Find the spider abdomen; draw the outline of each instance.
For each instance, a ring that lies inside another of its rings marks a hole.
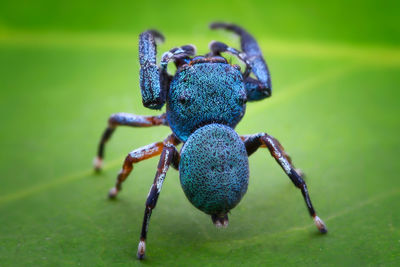
[[[248,159],[246,150],[243,142],[234,130],[227,126],[219,124],[209,124],[198,129],[190,136],[184,145],[181,152],[181,158],[179,167],[181,184],[186,196],[193,205],[207,214],[220,216],[225,214],[237,205],[247,190],[249,174]]]

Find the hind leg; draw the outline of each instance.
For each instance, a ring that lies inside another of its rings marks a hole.
[[[249,156],[252,154],[260,147],[266,148],[267,146],[266,145],[262,143],[261,144],[256,140],[259,140],[259,135],[257,134],[255,135],[249,135],[241,136],[241,138],[245,143],[248,155]],[[295,168],[291,158],[289,154],[285,151],[283,147],[278,140],[271,136],[269,136],[276,144],[278,148],[282,151],[282,156],[294,167],[296,172],[304,179],[305,178],[305,174],[301,169],[297,168]]]
[[[105,145],[106,143],[111,137],[115,130],[117,126],[143,127],[148,127],[162,125],[167,125],[166,117],[165,113],[161,115],[157,116],[145,116],[137,115],[126,113],[118,113],[111,115],[108,121],[108,126],[105,130],[102,136],[98,146],[98,150],[96,158],[94,160],[94,167],[96,171],[100,171],[103,162]]]
[[[324,223],[316,214],[315,210],[311,202],[306,183],[302,178],[297,172],[292,164],[290,159],[279,142],[274,138],[265,133],[260,133],[258,134],[242,137],[243,142],[244,141],[245,145],[248,155],[250,155],[256,151],[260,147],[264,147],[268,148],[271,154],[289,177],[295,186],[301,190],[304,199],[310,215],[313,219],[316,226],[321,233],[326,233],[327,231],[326,225]]]
[[[167,141],[164,146],[159,162],[153,184],[151,185],[146,202],[146,207],[145,209],[140,239],[138,246],[137,255],[138,259],[142,260],[145,256],[146,242],[147,235],[151,214],[157,203],[158,198],[165,179],[166,173],[171,163],[176,169],[179,165],[180,158],[179,153],[175,147],[174,143]]]

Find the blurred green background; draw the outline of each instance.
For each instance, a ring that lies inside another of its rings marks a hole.
[[[338,266],[371,265],[398,266],[400,259],[400,219],[399,134],[400,33],[398,1],[275,1],[42,1],[0,1],[0,8],[0,262],[0,266],[45,266],[68,265],[97,266],[124,265],[222,266],[291,265],[302,266],[317,265]],[[213,20],[236,22],[252,33],[258,40],[272,73],[273,95],[270,99],[248,104],[246,116],[236,129],[240,135],[265,131],[278,138],[300,168],[306,172],[311,197],[320,217],[325,220],[330,232],[325,236],[319,235],[309,217],[300,193],[291,183],[266,150],[261,149],[250,158],[250,183],[248,192],[240,204],[230,213],[230,226],[225,230],[215,229],[209,217],[190,205],[180,188],[178,172],[170,170],[150,225],[146,261],[138,262],[135,257],[146,197],[156,169],[157,157],[136,165],[117,201],[108,201],[106,197],[125,156],[131,150],[162,139],[171,131],[166,127],[139,129],[119,127],[107,147],[105,169],[100,175],[93,174],[91,165],[100,136],[111,113],[159,114],[142,106],[139,87],[137,35],[147,28],[157,28],[165,34],[167,42],[159,47],[160,54],[175,46],[194,42],[200,54],[206,53],[209,40],[220,40],[239,48],[237,37],[225,32],[211,32],[206,26]]]

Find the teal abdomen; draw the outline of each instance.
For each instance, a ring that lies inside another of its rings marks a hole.
[[[181,151],[181,158],[179,168],[181,184],[186,196],[193,205],[204,212],[211,215],[223,215],[236,206],[247,191],[249,174],[248,159],[246,150],[243,142],[234,130],[227,126],[219,124],[210,124],[198,129],[188,138]]]

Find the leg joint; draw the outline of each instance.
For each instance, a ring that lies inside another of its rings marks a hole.
[[[120,113],[117,113],[113,114],[109,117],[108,122],[109,127],[115,128],[118,124],[118,119],[120,115]]]
[[[151,209],[153,209],[155,207],[158,197],[159,193],[156,186],[152,185],[151,190],[150,188],[149,194],[146,201],[146,208]]]
[[[298,173],[297,175],[297,172],[293,169],[291,169],[290,172],[289,176],[292,181],[296,187],[300,188],[301,189],[305,187],[306,185],[304,181]]]
[[[124,167],[132,166],[133,163],[137,162],[137,158],[133,157],[129,154],[128,154],[125,159],[124,163]]]

